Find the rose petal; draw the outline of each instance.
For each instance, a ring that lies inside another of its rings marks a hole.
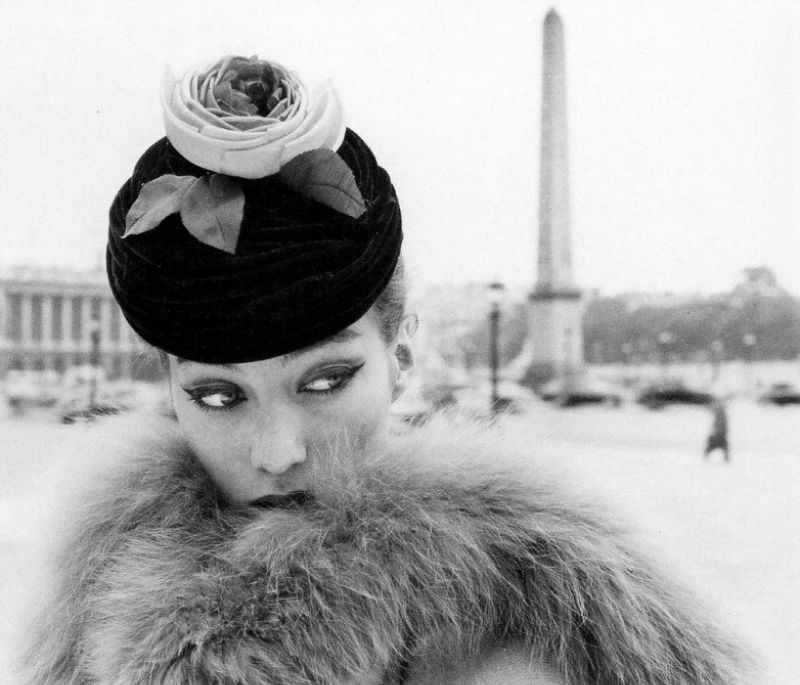
[[[286,163],[293,157],[305,151],[326,147],[326,140],[330,141],[332,137],[338,141],[340,132],[343,140],[344,134],[340,107],[335,93],[328,83],[327,86],[316,90],[311,99],[312,104],[309,108],[310,115],[296,131],[296,136],[287,142],[282,163]]]
[[[280,123],[278,119],[269,119],[264,117],[246,116],[235,116],[231,115],[225,118],[225,121],[238,130],[248,131],[257,129],[267,131],[269,127]]]
[[[275,107],[268,113],[267,117],[273,119],[277,119],[281,117],[283,113],[287,110],[288,106],[286,101],[287,100],[283,99],[275,105]]]
[[[236,115],[243,116],[249,115],[254,116],[258,114],[258,107],[252,103],[251,98],[247,95],[237,90],[233,89],[230,91],[228,104],[231,113]]]
[[[234,59],[236,59],[236,56],[230,55],[222,59],[214,68],[217,73],[221,75],[225,73],[229,68],[229,66]]]
[[[208,109],[198,103],[190,102],[186,104],[188,109],[201,121],[199,128],[202,129],[207,126],[214,126],[227,128],[233,131],[239,130],[228,122],[222,117],[214,115],[214,110]]]

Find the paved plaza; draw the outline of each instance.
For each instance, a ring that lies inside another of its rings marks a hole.
[[[704,462],[700,456],[712,418],[707,409],[676,407],[654,412],[634,405],[563,410],[538,404],[524,414],[508,417],[501,426],[506,439],[534,457],[529,468],[557,471],[591,496],[607,500],[635,525],[643,541],[757,646],[769,670],[764,685],[795,685],[796,656],[800,651],[800,563],[800,498],[800,408],[767,407],[739,399],[729,407],[733,463],[725,465],[717,458]],[[25,419],[0,418],[0,642],[0,664],[13,658],[24,596],[29,591],[32,561],[28,553],[44,534],[38,521],[46,506],[43,483],[79,464],[82,452],[95,441],[98,427],[60,426],[50,416],[44,415]],[[9,676],[0,675],[0,683],[13,683]]]

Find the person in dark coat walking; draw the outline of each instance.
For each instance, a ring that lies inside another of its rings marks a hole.
[[[704,458],[708,458],[713,451],[717,449],[722,450],[725,462],[730,462],[730,455],[728,437],[728,425],[727,412],[724,401],[717,397],[713,402],[711,406],[713,417],[711,431],[707,439],[704,454]]]

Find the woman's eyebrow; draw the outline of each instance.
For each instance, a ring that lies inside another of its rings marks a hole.
[[[299,356],[306,354],[321,347],[331,344],[347,342],[361,336],[361,333],[348,328],[334,334],[326,338],[301,349],[287,353],[280,357],[282,363],[285,364]]]

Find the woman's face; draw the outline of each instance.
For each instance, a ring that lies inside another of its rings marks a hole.
[[[387,345],[381,336],[374,316],[370,313],[338,334],[316,345],[276,358],[253,362],[228,365],[196,363],[169,356],[171,396],[180,427],[203,465],[229,502],[242,505],[268,495],[278,495],[308,489],[311,460],[319,458],[333,444],[364,445],[385,436],[398,366],[396,355],[398,342]]]

